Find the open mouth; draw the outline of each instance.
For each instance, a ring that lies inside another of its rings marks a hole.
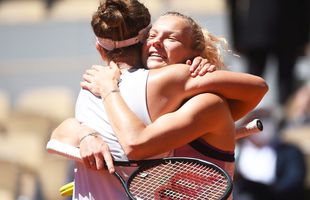
[[[152,57],[153,58],[157,58],[166,59],[166,57],[158,53],[158,52],[153,51],[149,53],[149,58]]]

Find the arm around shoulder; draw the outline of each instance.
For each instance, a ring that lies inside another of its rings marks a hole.
[[[268,86],[265,80],[258,76],[252,75],[247,73],[235,72],[221,70],[211,73],[204,75],[206,76],[189,79],[187,87],[188,95],[192,95],[198,92],[208,92],[220,95],[228,100],[229,107],[230,107],[233,118],[235,121],[239,119],[256,107],[262,99],[268,90]]]

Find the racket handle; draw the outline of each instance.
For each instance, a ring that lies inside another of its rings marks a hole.
[[[240,139],[248,136],[259,132],[263,130],[263,125],[260,119],[255,119],[245,125],[237,128],[236,131],[236,139]]]
[[[46,148],[48,152],[48,153],[60,155],[69,159],[80,162],[83,162],[82,157],[81,159],[79,148],[73,146],[56,140],[54,139],[51,140],[47,142]]]
[[[48,152],[48,153],[53,154],[59,155],[68,159],[73,160],[79,162],[83,162],[82,158],[81,157],[79,148],[73,146],[59,141],[54,139],[52,139],[47,143],[46,148]],[[118,166],[139,166],[141,161],[130,161],[132,162],[124,161],[114,161],[114,164]]]

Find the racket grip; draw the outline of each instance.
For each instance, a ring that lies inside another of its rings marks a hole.
[[[52,139],[47,143],[46,148],[48,152],[48,153],[53,154],[59,155],[68,159],[83,163],[83,161],[81,157],[79,148],[59,141],[54,139]],[[131,163],[127,161],[114,161],[114,165],[115,164],[118,166],[139,166],[139,163],[142,161],[136,161],[136,163]]]
[[[263,130],[263,125],[260,119],[255,119],[245,125],[237,128],[236,131],[236,139],[238,139],[243,138],[248,136],[259,132]]]
[[[46,148],[48,152],[48,153],[60,155],[71,160],[77,161],[79,162],[83,162],[82,157],[81,159],[79,148],[75,147],[65,143],[53,139],[47,142]]]

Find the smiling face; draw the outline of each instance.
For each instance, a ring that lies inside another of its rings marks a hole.
[[[180,63],[184,63],[186,60],[198,55],[198,53],[192,49],[192,42],[191,37],[192,33],[191,28],[188,22],[184,19],[177,16],[173,16],[168,15],[164,16],[161,16],[153,25],[150,31],[147,39],[143,46],[142,55],[143,65],[150,69],[163,67],[172,64]]]

